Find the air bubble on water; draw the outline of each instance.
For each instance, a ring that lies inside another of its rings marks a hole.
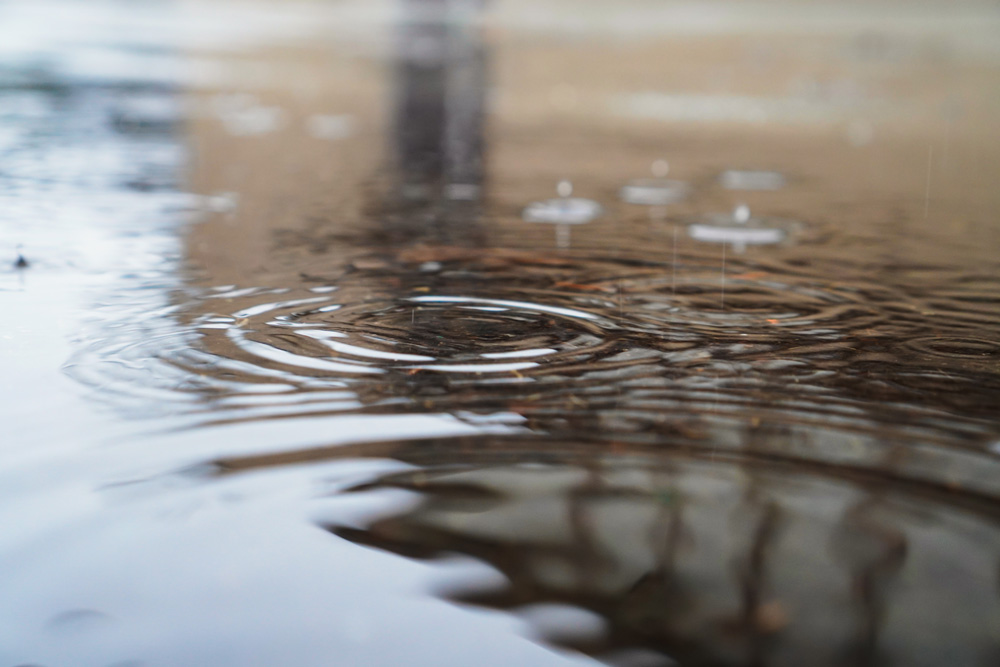
[[[525,209],[522,216],[525,221],[532,222],[569,225],[588,223],[603,212],[601,206],[593,200],[568,196],[572,193],[572,186],[569,181],[560,181],[557,190],[560,197],[533,203]]]
[[[575,225],[590,222],[602,213],[602,209],[598,203],[592,200],[579,198],[557,198],[533,203],[524,210],[523,219],[528,222]]]
[[[740,204],[728,215],[709,215],[704,221],[692,224],[688,228],[688,233],[691,238],[702,242],[731,244],[735,252],[743,253],[748,245],[771,245],[781,243],[787,238],[789,225],[795,224],[788,221],[754,218],[747,204]]]
[[[568,248],[570,243],[570,230],[568,226],[588,223],[603,213],[602,207],[594,200],[570,197],[574,188],[569,180],[561,180],[557,186],[558,198],[533,203],[524,210],[522,217],[526,222],[555,224],[556,228],[556,243],[559,248]]]
[[[635,179],[631,181],[620,190],[619,195],[621,199],[627,203],[648,206],[663,206],[679,202],[689,194],[689,186],[685,182],[663,178],[669,173],[669,163],[663,159],[658,159],[650,166],[654,178]]]

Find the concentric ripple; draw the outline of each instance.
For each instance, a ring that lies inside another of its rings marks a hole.
[[[609,291],[617,289],[629,306],[629,325],[664,332],[687,339],[702,339],[728,332],[737,333],[742,337],[777,342],[783,333],[814,339],[846,339],[859,330],[871,330],[888,319],[888,313],[881,306],[882,301],[899,295],[883,289],[875,290],[862,286],[831,286],[812,280],[773,275],[763,271],[732,273],[695,268],[678,275],[672,272],[649,273],[626,280],[604,281],[591,285]]]
[[[580,361],[596,355],[607,343],[602,337],[602,317],[584,310],[516,300],[429,294],[351,302],[338,302],[334,293],[330,298],[304,299],[263,304],[235,313],[224,333],[244,354],[254,357],[261,363],[295,368],[297,372],[355,375],[426,371],[478,374],[515,373],[541,366]]]
[[[996,365],[996,346],[957,317],[943,322],[923,313],[927,299],[913,298],[899,288],[861,281],[830,283],[774,265],[732,261],[724,268],[692,255],[670,265],[592,258],[553,261],[528,254],[465,255],[451,250],[398,263],[358,262],[353,272],[328,283],[281,288],[220,287],[189,294],[187,301],[134,317],[76,358],[70,371],[78,378],[120,398],[139,397],[148,412],[150,400],[173,411],[180,402],[209,422],[358,413],[516,414],[532,432],[652,444],[666,438],[723,440],[749,422],[782,423],[794,431],[833,430],[829,440],[873,433],[930,443],[984,443],[993,433],[985,406],[997,384],[990,370]]]
[[[983,339],[967,337],[932,336],[913,339],[908,342],[908,346],[912,349],[919,352],[952,359],[992,361],[996,362],[1000,361],[1000,342]]]

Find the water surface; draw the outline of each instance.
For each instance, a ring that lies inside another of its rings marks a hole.
[[[9,259],[0,277],[6,386],[0,465],[0,665],[620,664],[625,665],[992,665],[1000,656],[1000,248],[995,34],[1000,15],[989,3],[931,4],[919,10],[797,2],[740,4],[509,2],[311,3],[55,3],[55,24],[26,1],[0,5],[5,60],[0,70],[0,242]]]

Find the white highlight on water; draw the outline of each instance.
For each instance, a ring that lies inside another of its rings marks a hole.
[[[698,241],[732,244],[737,254],[745,251],[747,245],[763,245],[780,243],[786,236],[785,230],[780,227],[773,227],[751,226],[751,222],[760,223],[752,218],[749,207],[745,204],[741,204],[734,209],[729,225],[723,222],[715,223],[697,223],[689,226],[688,232],[691,237]]]
[[[598,320],[598,316],[587,312],[564,308],[517,301],[457,296],[429,296],[408,297],[409,301],[419,303],[446,303],[469,304],[482,304],[503,306],[518,309],[543,312],[575,318],[591,320]]]

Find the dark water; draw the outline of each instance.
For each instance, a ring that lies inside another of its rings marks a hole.
[[[21,35],[0,75],[0,197],[9,270],[2,274],[6,435],[0,463],[0,665],[367,665],[372,664],[991,665],[1000,659],[1000,233],[1000,140],[993,125],[1000,60],[988,44],[997,9],[973,3],[918,11],[903,26],[895,9],[844,10],[797,2],[762,7],[582,3],[425,3],[274,6],[100,5],[101,12],[66,3],[51,35],[30,3],[0,5]]]

